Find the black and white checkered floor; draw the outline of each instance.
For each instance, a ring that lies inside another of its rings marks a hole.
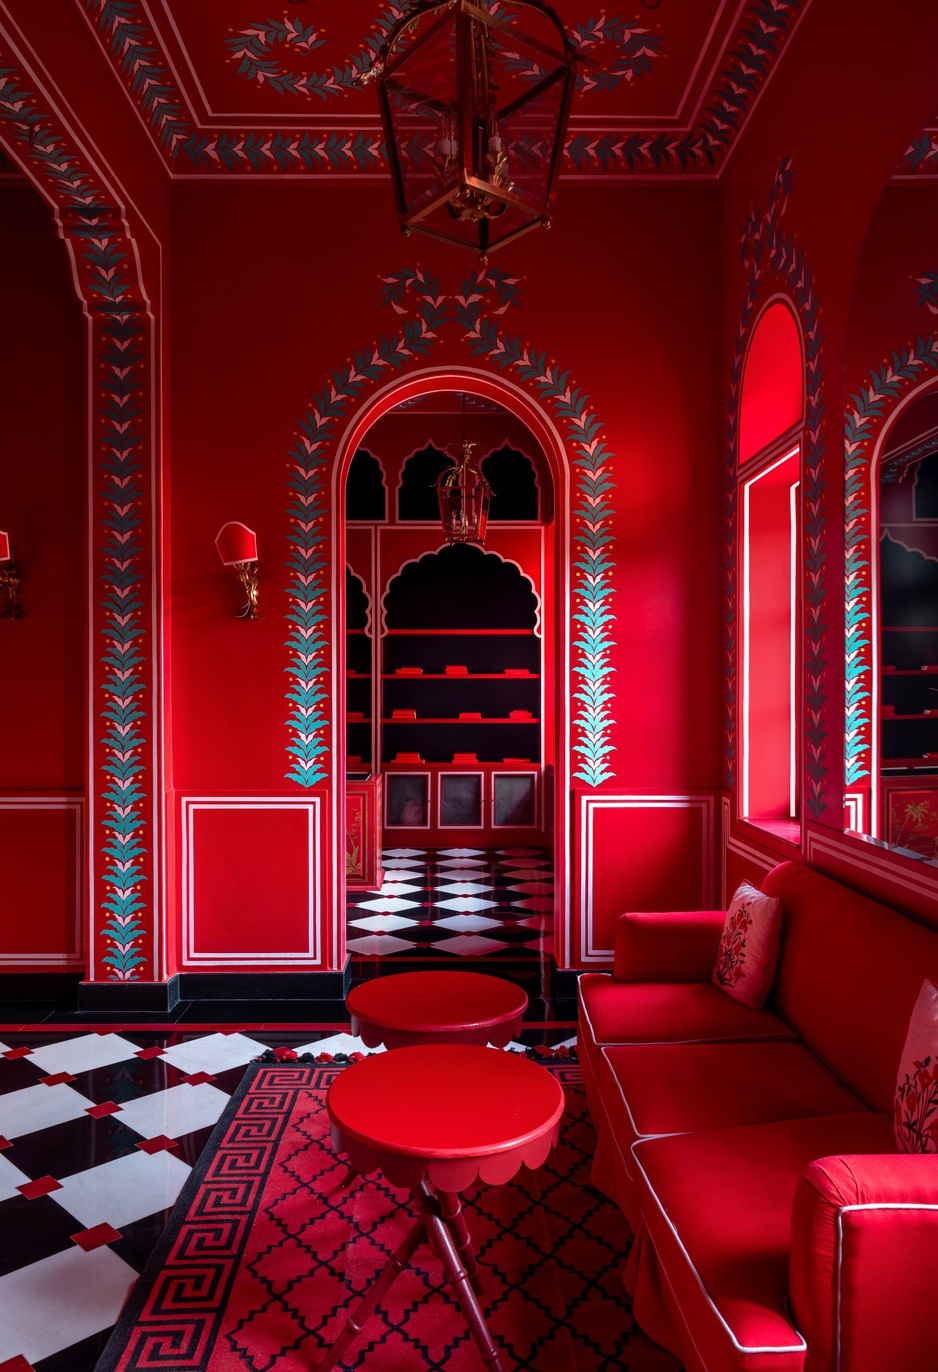
[[[0,1372],[92,1372],[128,1293],[167,1221],[171,1208],[249,1061],[271,1046],[332,1053],[364,1049],[339,1024],[277,1027],[238,1024],[216,1029],[127,1025],[73,1030],[47,1023],[33,1028],[0,1029]],[[553,886],[549,856],[541,850],[515,848],[493,853],[464,848],[436,851],[399,848],[386,851],[381,889],[349,893],[348,945],[362,976],[379,975],[379,968],[431,961],[456,967],[509,960],[546,968],[551,950]],[[551,1020],[547,1005],[547,1018],[523,1030],[523,1045],[574,1043],[573,1024]]]
[[[399,847],[383,851],[384,881],[375,891],[348,891],[347,949],[356,957],[406,958],[443,956],[446,961],[479,957],[526,958],[549,956],[553,946],[553,872],[550,854],[541,849],[518,847],[493,852],[467,847],[433,850]]]
[[[129,1291],[164,1226],[174,1202],[249,1061],[269,1047],[287,1046],[317,1053],[367,1051],[361,1042],[335,1026],[274,1030],[247,1027],[210,1032],[124,1028],[96,1032],[0,1031],[0,1372],[92,1372]],[[560,1024],[523,1031],[524,1043],[573,1044],[573,1026]]]

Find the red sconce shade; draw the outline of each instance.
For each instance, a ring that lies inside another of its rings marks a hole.
[[[511,23],[468,0],[425,0],[421,9],[402,18],[389,36],[383,59],[375,67],[389,160],[403,233],[417,231],[485,254],[550,220],[549,211],[573,96],[576,55],[556,14],[538,0],[513,0]]]
[[[0,562],[9,562],[12,558],[10,538],[8,533],[0,531]]]
[[[258,591],[259,585],[257,543],[256,534],[241,522],[228,522],[220,529],[215,541],[223,566],[234,566],[247,598],[245,604],[238,613],[238,617],[253,620],[260,617],[258,606]]]
[[[223,565],[229,566],[258,560],[256,534],[241,522],[228,522],[220,529],[215,541]]]

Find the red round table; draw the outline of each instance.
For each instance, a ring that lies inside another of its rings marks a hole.
[[[480,1306],[481,1280],[457,1192],[478,1181],[498,1185],[511,1179],[523,1164],[533,1169],[543,1163],[556,1140],[564,1107],[563,1090],[551,1072],[519,1055],[493,1052],[482,1046],[443,1043],[421,1045],[367,1058],[343,1070],[329,1086],[327,1105],[334,1144],[363,1176],[379,1170],[392,1185],[410,1188],[418,1213],[414,1226],[352,1314],[318,1368],[322,1372],[334,1367],[425,1237],[438,1254],[488,1369],[502,1372],[502,1364]]]
[[[352,988],[345,1001],[351,1016],[351,1034],[362,1038],[367,1047],[374,1048],[382,1043],[390,1049],[432,1042],[488,1044],[503,1048],[519,1033],[529,999],[523,990],[504,978],[477,973],[425,971],[380,977]]]

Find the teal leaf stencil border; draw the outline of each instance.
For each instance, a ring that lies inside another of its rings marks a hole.
[[[850,396],[845,413],[845,682],[844,769],[846,787],[856,785],[872,774],[872,715],[873,655],[872,564],[875,553],[871,529],[871,464],[873,440],[891,405],[912,385],[938,370],[938,335],[919,337],[916,342],[893,353],[882,365],[871,370],[858,389]]]
[[[146,749],[148,637],[142,588],[145,548],[141,533],[144,506],[141,389],[145,375],[144,336],[140,307],[133,293],[133,268],[120,216],[38,104],[37,96],[22,86],[14,69],[0,67],[0,119],[39,171],[67,215],[66,237],[72,241],[83,295],[95,321],[101,376],[96,378],[95,447],[103,450],[98,473],[101,601],[102,673],[97,683],[103,697],[98,751],[106,780],[98,794],[103,806],[100,884],[104,887],[99,909],[104,918],[99,933],[107,948],[101,959],[112,981],[139,980],[148,960],[143,952],[147,845]]]
[[[613,454],[588,395],[543,354],[504,334],[495,320],[519,302],[517,278],[495,268],[479,269],[464,280],[459,295],[444,295],[438,279],[418,268],[401,270],[383,278],[382,304],[404,318],[399,328],[330,373],[329,382],[313,395],[289,453],[287,589],[288,767],[286,778],[308,788],[328,780],[329,676],[331,670],[327,483],[338,424],[374,381],[402,371],[434,350],[442,328],[455,322],[473,358],[516,377],[555,413],[571,450],[574,500],[572,512],[572,672],[575,677],[572,776],[594,788],[613,778],[612,649],[614,574]]]

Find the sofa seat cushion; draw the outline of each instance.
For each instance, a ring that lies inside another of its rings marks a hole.
[[[792,1203],[796,1185],[805,1168],[816,1158],[841,1154],[894,1153],[891,1120],[868,1113],[844,1114],[643,1139],[633,1146],[633,1168],[652,1251],[648,1259],[657,1263],[672,1294],[675,1316],[690,1329],[701,1361],[712,1372],[744,1369],[748,1372],[794,1372],[804,1366],[805,1344],[789,1318],[788,1303]]]
[[[781,1020],[767,1010],[751,1010],[732,1000],[711,982],[695,983],[622,983],[605,974],[585,974],[579,978],[580,1004],[580,1036],[578,1047],[587,1056],[593,1077],[599,1077],[598,1046],[608,1044],[706,1042],[767,1040],[795,1040],[798,1036]]]
[[[861,1111],[865,1108],[801,1044],[788,1042],[754,1043],[685,1044],[613,1046],[600,1049],[598,1084],[605,1113],[628,1163],[631,1145],[641,1137]]]

